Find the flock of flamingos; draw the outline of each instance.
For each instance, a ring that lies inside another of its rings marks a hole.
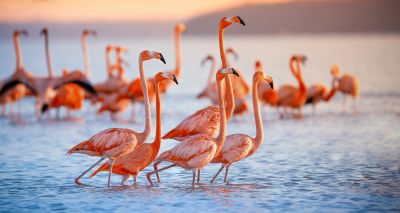
[[[122,175],[122,186],[132,177],[136,184],[136,178],[140,171],[153,163],[154,170],[146,175],[149,184],[153,187],[152,174],[160,182],[159,172],[178,166],[193,171],[192,188],[200,179],[200,170],[210,163],[220,163],[221,167],[210,182],[214,181],[225,167],[224,183],[226,182],[230,166],[234,163],[253,155],[263,143],[263,124],[259,108],[259,100],[262,104],[283,109],[282,116],[302,117],[301,109],[306,103],[315,106],[318,102],[330,100],[338,91],[353,98],[353,106],[355,111],[355,100],[358,95],[358,81],[354,76],[347,74],[341,75],[337,65],[332,66],[331,73],[333,77],[331,89],[322,84],[315,84],[307,89],[302,76],[302,65],[307,58],[302,55],[293,55],[289,61],[290,70],[298,82],[299,86],[285,85],[276,90],[271,76],[264,74],[260,60],[256,62],[251,86],[241,76],[240,71],[230,67],[227,61],[226,54],[238,55],[233,48],[224,49],[224,30],[235,23],[245,25],[244,21],[238,16],[222,18],[219,24],[219,47],[222,64],[217,71],[215,59],[209,54],[202,63],[212,61],[211,71],[205,88],[197,98],[209,98],[213,105],[195,112],[162,137],[161,132],[161,104],[160,95],[166,92],[169,87],[178,82],[181,72],[180,35],[187,28],[182,24],[176,24],[175,31],[176,70],[158,73],[152,78],[145,78],[144,62],[153,59],[157,59],[165,63],[163,55],[159,52],[144,50],[139,54],[139,69],[140,77],[130,81],[124,77],[125,71],[123,67],[126,62],[123,58],[123,53],[127,51],[125,47],[114,45],[106,46],[106,56],[108,79],[101,83],[92,86],[89,80],[90,70],[86,39],[90,35],[96,35],[94,31],[84,30],[82,34],[82,45],[84,54],[85,70],[63,71],[63,76],[54,76],[50,57],[48,31],[45,27],[41,32],[45,38],[45,46],[49,75],[45,77],[36,77],[23,67],[19,39],[20,35],[27,35],[26,31],[15,31],[13,35],[17,61],[15,72],[11,77],[0,82],[0,103],[5,114],[5,105],[17,102],[25,96],[36,96],[35,111],[38,118],[52,109],[58,110],[63,107],[69,110],[80,110],[85,99],[90,100],[93,105],[100,104],[98,113],[109,111],[114,120],[117,113],[125,110],[130,103],[144,103],[145,113],[145,126],[143,132],[122,128],[112,128],[104,130],[71,148],[66,154],[80,153],[101,158],[75,179],[76,184],[81,185],[80,179],[101,162],[107,159],[90,177],[104,171],[108,171],[108,188],[112,173]],[[251,89],[256,136],[252,137],[242,133],[227,135],[227,122],[233,115],[240,115],[248,111],[247,96]],[[156,131],[154,141],[145,144],[151,132],[151,111],[150,102],[155,102],[156,110]],[[181,142],[177,146],[158,155],[162,139],[173,139]],[[112,65],[110,57],[114,50],[116,54],[116,63]],[[159,164],[169,161],[170,165],[159,168]]]

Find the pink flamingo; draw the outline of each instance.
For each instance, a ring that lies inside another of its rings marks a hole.
[[[134,183],[136,183],[136,178],[140,171],[141,171],[145,168],[152,163],[157,156],[160,149],[161,141],[161,104],[160,97],[159,84],[163,81],[168,79],[173,81],[177,84],[179,84],[174,74],[159,72],[154,77],[155,81],[156,103],[156,133],[154,141],[151,143],[145,143],[140,145],[128,154],[116,160],[112,169],[113,173],[123,175],[121,185],[125,185],[126,182],[132,175],[134,179]],[[110,165],[107,163],[105,163],[90,176],[91,177],[95,176],[98,173],[102,171],[109,171]]]
[[[216,77],[220,102],[219,106],[220,110],[219,111],[221,119],[219,123],[220,127],[218,136],[214,138],[209,136],[200,134],[192,137],[188,137],[176,146],[171,149],[164,152],[157,158],[154,164],[154,170],[146,175],[151,186],[153,186],[151,175],[156,173],[159,182],[158,172],[177,166],[190,170],[193,170],[193,174],[192,187],[195,188],[195,182],[196,172],[206,166],[220,151],[225,142],[226,130],[226,118],[224,100],[221,90],[221,82],[225,77],[226,74],[232,74],[239,75],[233,68],[228,68],[217,71]],[[173,164],[158,170],[158,165],[165,161],[172,163]]]
[[[345,74],[341,75],[340,70],[338,65],[333,65],[331,71],[331,73],[334,78],[338,83],[337,90],[343,94],[343,111],[345,111],[345,107],[346,97],[347,95],[352,97],[353,101],[353,111],[355,114],[357,110],[356,107],[356,99],[359,95],[359,82],[357,78],[353,75],[349,74]]]
[[[218,107],[213,106],[209,106],[200,110],[199,110],[185,119],[173,129],[163,136],[163,139],[172,139],[180,141],[187,137],[195,135],[200,133],[208,135],[212,137],[218,133],[219,129],[219,122],[220,120]],[[239,23],[245,25],[244,21],[238,16],[234,17],[223,17],[220,22],[219,27],[219,44],[220,54],[222,62],[222,68],[225,69],[228,67],[225,51],[223,44],[224,35],[224,29],[232,25],[232,23]],[[233,113],[235,107],[231,81],[231,80],[228,74],[225,81],[226,87],[228,92],[226,98],[227,102],[226,111],[226,115],[228,121]]]
[[[221,152],[210,163],[221,163],[222,165],[218,172],[216,174],[211,181],[212,184],[224,167],[226,169],[224,182],[227,182],[227,178],[230,166],[234,163],[244,159],[250,156],[256,152],[263,142],[263,125],[259,109],[258,98],[257,86],[259,82],[264,81],[268,82],[271,88],[273,88],[273,81],[271,77],[266,75],[261,71],[256,71],[253,75],[253,79],[252,94],[254,115],[256,128],[256,137],[254,138],[244,134],[236,134],[230,135],[226,137],[226,142],[222,148]]]
[[[113,165],[115,160],[132,152],[136,146],[144,143],[147,139],[151,131],[151,117],[147,91],[147,85],[144,74],[143,65],[144,61],[152,59],[158,59],[165,63],[164,58],[161,53],[146,50],[141,52],[139,59],[139,68],[142,81],[142,85],[144,89],[146,104],[145,102],[146,114],[146,124],[143,132],[139,133],[129,129],[121,128],[112,128],[104,130],[91,137],[90,139],[80,143],[68,151],[67,154],[78,153],[86,154],[90,156],[98,156],[102,158],[90,167],[74,180],[76,184],[81,184],[79,180],[93,168],[102,161],[107,158],[109,159],[110,167],[108,181],[108,188],[110,183]]]

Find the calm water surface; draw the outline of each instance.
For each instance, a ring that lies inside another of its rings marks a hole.
[[[329,67],[334,63],[339,63],[343,70],[360,76],[361,96],[357,103],[359,113],[355,116],[349,111],[342,113],[342,95],[337,95],[332,102],[319,105],[316,114],[312,114],[309,107],[304,108],[305,118],[301,120],[280,120],[274,109],[266,108],[263,113],[265,136],[264,143],[255,155],[232,166],[228,184],[223,184],[221,178],[213,185],[209,181],[220,165],[210,165],[202,171],[202,184],[191,190],[191,172],[178,168],[161,173],[162,184],[149,188],[143,172],[138,178],[138,185],[119,187],[120,177],[115,174],[112,178],[113,188],[106,188],[107,174],[103,173],[91,179],[83,178],[92,186],[82,187],[75,185],[74,178],[98,159],[82,155],[65,156],[65,152],[77,143],[108,127],[126,127],[141,131],[144,125],[141,108],[136,123],[112,123],[107,115],[96,117],[95,110],[88,107],[73,115],[78,118],[65,121],[50,120],[37,123],[33,111],[33,99],[27,98],[22,101],[22,123],[17,123],[7,118],[0,119],[0,212],[63,211],[105,211],[178,212],[186,210],[191,212],[218,211],[293,211],[316,212],[382,210],[400,211],[400,88],[400,36],[344,36],[262,37],[229,37],[227,32],[226,46],[234,46],[240,54],[239,61],[232,61],[232,65],[242,70],[247,80],[250,81],[255,59],[262,59],[266,72],[273,76],[277,86],[295,82],[288,69],[288,59],[291,53],[304,53],[310,58],[303,72],[308,85],[317,82],[330,83]],[[169,130],[191,113],[209,103],[205,100],[195,100],[195,95],[204,87],[209,68],[198,65],[207,53],[218,53],[216,38],[183,38],[183,72],[179,86],[174,86],[163,98],[163,132]],[[105,78],[104,46],[109,43],[120,43],[130,47],[128,77],[137,76],[137,56],[141,49],[151,49],[163,52],[167,61],[167,66],[157,61],[147,62],[145,66],[149,76],[160,70],[174,67],[173,45],[170,37],[159,39],[107,39],[100,36],[89,40],[89,45],[92,62],[92,80],[98,82]],[[55,69],[58,73],[64,66],[71,69],[83,67],[78,40],[54,40],[51,44]],[[34,73],[45,75],[46,71],[42,39],[36,37],[22,39],[22,44],[25,67]],[[0,78],[8,77],[16,64],[11,39],[0,42]],[[255,135],[253,116],[249,113],[242,118],[233,120],[229,123],[228,132]],[[162,143],[161,151],[171,148],[177,143],[168,139]],[[119,117],[126,120],[130,118],[130,109]]]

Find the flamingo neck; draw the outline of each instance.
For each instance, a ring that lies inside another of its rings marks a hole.
[[[84,59],[85,74],[88,79],[90,76],[90,67],[88,50],[87,43],[87,36],[86,34],[82,34],[81,40],[82,48]]]
[[[110,57],[111,53],[111,51],[106,51],[106,64],[108,77],[111,78],[112,76],[112,72],[111,61]]]
[[[302,76],[302,71],[301,62],[298,60],[296,60],[297,68],[297,77],[296,77],[298,80],[299,84],[299,88],[302,94],[305,95],[306,95],[306,86],[304,82],[304,80]]]
[[[216,142],[217,148],[215,156],[218,156],[225,142],[226,134],[226,119],[224,102],[224,98],[222,92],[222,85],[221,80],[216,79],[217,84],[219,100],[219,106],[220,122],[220,126],[219,133],[216,139]]]
[[[142,141],[143,143],[147,139],[151,132],[151,116],[149,99],[148,92],[147,83],[144,72],[143,66],[143,62],[142,58],[139,58],[139,65],[141,84],[144,97],[145,113],[145,127],[143,132],[142,133]]]
[[[23,67],[22,62],[22,58],[21,49],[19,41],[19,35],[15,35],[14,34],[13,39],[16,55],[16,70],[18,70]]]
[[[156,157],[160,149],[161,143],[161,104],[159,88],[159,83],[158,81],[154,79],[155,83],[156,109],[156,132],[154,142],[152,143],[153,149],[154,147],[154,153],[153,151],[154,158]]]
[[[222,63],[222,68],[227,68],[228,66],[227,62],[226,55],[224,47],[224,28],[220,26],[219,29],[219,43],[220,55]]]
[[[49,78],[53,78],[53,69],[52,65],[50,52],[49,45],[49,38],[48,33],[45,33],[45,47],[47,62],[48,72],[48,76]]]
[[[256,128],[256,137],[254,138],[255,144],[255,149],[256,149],[262,144],[263,140],[264,133],[263,130],[263,125],[259,108],[258,89],[257,91],[258,84],[258,80],[255,78],[253,79],[252,94],[253,108],[254,112],[254,116]]]
[[[181,33],[179,31],[175,31],[175,52],[176,68],[175,73],[174,71],[175,76],[179,78],[180,77],[181,69],[181,47],[180,49]]]
[[[330,92],[324,97],[323,96],[324,101],[329,101],[335,94],[337,90],[337,89],[334,84],[335,84],[335,79],[333,79],[332,82],[332,84]]]

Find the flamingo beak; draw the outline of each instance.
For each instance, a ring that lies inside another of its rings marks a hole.
[[[240,77],[238,72],[233,68],[232,69],[232,74],[237,75],[235,76]]]
[[[166,62],[162,54],[160,52],[160,59],[165,65],[166,63]]]
[[[49,106],[48,104],[44,104],[43,106],[42,104],[41,113],[44,113],[48,110]]]
[[[41,32],[40,31],[40,35],[45,35],[47,32],[47,28],[43,28]]]
[[[178,81],[175,75],[173,75],[173,81],[178,85],[179,85],[178,82]]]
[[[272,90],[273,88],[274,90],[273,82],[272,80],[269,84]]]
[[[237,17],[239,20],[241,25],[242,24],[244,26],[245,26],[245,22],[238,16]]]

